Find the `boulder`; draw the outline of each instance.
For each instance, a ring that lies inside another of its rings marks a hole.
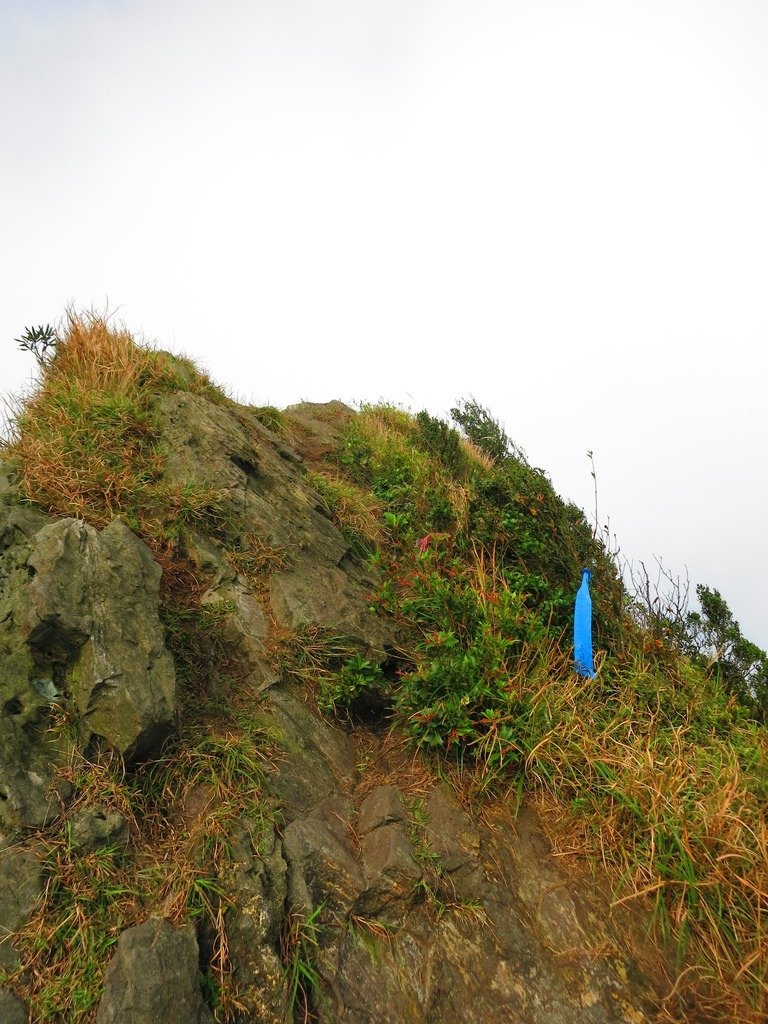
[[[81,853],[102,845],[126,846],[130,837],[128,824],[120,813],[98,805],[85,807],[73,814],[69,820],[69,833],[71,847]]]
[[[129,761],[156,751],[171,729],[175,708],[175,678],[172,660],[164,644],[164,632],[157,613],[161,571],[146,546],[117,519],[100,532],[71,518],[44,527],[35,537],[35,547],[27,563],[35,572],[29,586],[29,615],[26,628],[29,645],[53,665],[66,664],[65,680],[79,716],[82,734],[98,738]]]
[[[70,742],[49,726],[63,704],[74,721],[83,748],[92,740],[119,752],[127,761],[143,757],[158,749],[172,727],[175,711],[175,673],[158,614],[160,570],[146,546],[118,520],[101,531],[73,518],[53,521],[24,506],[0,503],[0,658],[4,667],[0,680],[0,822],[16,827],[44,825],[60,808],[60,794],[51,788],[52,768]]]
[[[214,1017],[204,1002],[200,985],[199,954],[194,927],[190,924],[175,928],[165,919],[152,919],[139,926],[127,929],[118,939],[117,948],[106,972],[104,992],[99,1004],[96,1019],[97,1024],[214,1024]]]

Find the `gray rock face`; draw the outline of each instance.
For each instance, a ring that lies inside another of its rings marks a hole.
[[[174,928],[164,919],[154,919],[122,933],[118,941],[117,950],[107,970],[104,993],[98,1007],[97,1024],[214,1024],[213,1015],[203,1001],[200,983],[197,940],[192,925]]]
[[[285,978],[279,954],[280,934],[284,923],[287,867],[282,855],[281,844],[273,837],[270,849],[259,856],[255,850],[252,831],[246,824],[234,838],[232,844],[232,862],[221,882],[230,902],[225,914],[225,925],[229,956],[234,968],[234,982],[238,990],[238,999],[244,1008],[242,1021],[257,1021],[261,1024],[286,1024],[288,1003]]]
[[[288,866],[287,910],[304,919],[316,912],[318,942],[315,965],[321,981],[311,998],[319,1024],[369,1024],[370,1020],[414,1024],[487,1024],[503,1019],[532,1024],[651,1024],[659,1005],[658,989],[633,954],[623,954],[626,923],[611,917],[609,900],[568,876],[548,853],[545,840],[530,811],[496,828],[473,821],[444,782],[426,795],[423,818],[411,820],[406,799],[392,784],[376,787],[355,805],[351,745],[345,736],[327,725],[279,688],[269,691],[270,708],[286,734],[284,775],[303,796],[289,802],[290,821],[283,833],[283,855]]]
[[[441,870],[441,879],[450,896],[471,899],[483,886],[485,878],[479,862],[480,837],[470,817],[461,807],[447,786],[437,786],[429,795],[427,802],[428,826],[426,832],[426,841],[429,848],[436,857]]]
[[[310,711],[306,704],[285,689],[276,687],[266,691],[262,724],[280,747],[272,786],[290,818],[313,809],[325,798],[344,789],[351,789],[358,779],[353,752],[343,733]]]
[[[170,730],[175,706],[175,677],[171,658],[164,645],[164,633],[157,614],[160,572],[147,547],[117,520],[100,532],[74,520],[62,520],[43,528],[35,537],[35,547],[27,563],[35,572],[29,586],[28,644],[48,657],[53,665],[69,665],[66,680],[81,718],[82,728],[130,760],[155,750]]]
[[[100,532],[72,518],[53,522],[25,506],[0,503],[0,657],[3,669],[0,679],[0,822],[13,826],[40,826],[61,809],[57,794],[51,790],[51,768],[64,749],[47,727],[58,706],[64,702],[74,717],[83,747],[94,737],[131,761],[156,749],[171,728],[175,707],[175,674],[158,615],[159,570],[147,547],[117,520]]]
[[[364,835],[374,829],[397,822],[403,822],[408,818],[399,792],[393,785],[376,786],[362,801],[359,812],[359,832]]]
[[[32,851],[0,839],[0,969],[12,971],[18,963],[18,957],[13,947],[10,936],[23,925],[31,913],[43,889],[42,873],[39,861]],[[5,1021],[4,1017],[0,1013],[0,1021]]]
[[[11,993],[0,988],[0,1021],[3,1024],[29,1024],[29,1020],[28,1015],[21,1002]]]
[[[214,405],[198,396],[178,392],[163,399],[160,406],[164,435],[170,454],[164,473],[174,483],[191,480],[224,489],[229,495],[232,511],[254,526],[267,544],[286,552],[286,564],[270,581],[270,600],[276,621],[290,631],[310,627],[330,628],[369,649],[382,651],[391,640],[393,629],[369,612],[367,596],[376,585],[369,569],[351,556],[348,543],[324,512],[320,500],[302,478],[295,454],[244,408],[237,411]],[[338,438],[338,409],[326,410],[328,436]],[[316,412],[308,418],[322,422]],[[297,425],[304,414],[297,413]]]
[[[89,806],[71,815],[69,819],[70,842],[73,849],[84,852],[100,845],[126,846],[129,839],[129,831],[127,823],[120,813],[98,806]]]

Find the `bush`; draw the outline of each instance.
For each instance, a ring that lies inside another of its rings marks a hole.
[[[494,462],[502,462],[512,451],[519,457],[524,458],[524,453],[513,444],[498,422],[489,411],[474,400],[474,398],[459,400],[457,406],[451,409],[451,416],[464,432],[468,439],[481,451],[486,453]]]

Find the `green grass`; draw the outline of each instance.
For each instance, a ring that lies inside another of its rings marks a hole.
[[[676,942],[687,986],[697,986],[724,1021],[758,1021],[768,1014],[768,747],[766,730],[706,668],[640,628],[614,565],[579,510],[561,499],[545,475],[471,407],[479,450],[436,417],[369,405],[348,425],[337,453],[308,479],[359,558],[369,558],[381,581],[371,605],[399,627],[401,674],[394,680],[339,638],[320,630],[270,637],[275,664],[287,678],[312,686],[324,707],[342,715],[368,694],[391,705],[415,744],[446,767],[473,773],[477,792],[544,792],[567,814],[573,850],[599,857],[614,871],[617,900],[640,900],[652,908],[658,930]],[[98,979],[120,928],[138,920],[157,893],[172,919],[220,912],[223,898],[217,879],[228,855],[230,828],[245,815],[272,828],[259,793],[269,739],[251,726],[259,717],[242,702],[223,708],[221,697],[239,670],[220,634],[228,605],[199,605],[206,582],[184,554],[184,538],[192,528],[218,538],[238,572],[258,589],[284,557],[258,541],[215,488],[165,485],[157,403],[167,392],[184,388],[225,406],[231,401],[185,359],[136,346],[128,334],[94,317],[72,318],[34,394],[19,408],[14,437],[4,453],[20,465],[25,496],[53,515],[77,515],[100,527],[119,514],[149,545],[163,569],[162,614],[180,680],[183,744],[128,782],[94,764],[78,769],[74,790],[85,795],[96,782],[125,815],[143,816],[135,843],[152,843],[141,871],[119,851],[97,851],[83,876],[57,825],[41,834],[51,883],[41,910],[22,937],[29,982],[16,977],[42,1024],[91,1020]],[[309,1014],[316,973],[317,918],[291,922],[285,954],[296,1012]],[[572,600],[584,565],[592,569],[597,677],[588,681],[571,669]],[[197,787],[217,798],[188,829],[179,830],[173,815]],[[220,942],[215,986],[225,1018],[236,999]],[[256,415],[277,432],[282,419],[266,408]]]
[[[71,735],[69,760],[62,771],[73,792],[72,809],[92,802],[120,812],[130,824],[131,842],[127,849],[98,848],[84,854],[71,848],[66,821],[53,822],[34,838],[44,855],[45,895],[17,939],[23,966],[10,980],[40,1024],[90,1024],[94,1018],[104,972],[120,932],[159,911],[173,921],[205,917],[214,945],[207,986],[215,993],[220,1021],[231,1020],[239,999],[227,958],[223,919],[228,900],[221,881],[230,858],[232,830],[248,825],[257,848],[267,846],[278,818],[277,808],[263,793],[270,742],[253,724],[257,717],[246,696],[224,703],[221,696],[238,677],[240,666],[222,636],[222,626],[234,607],[226,601],[200,604],[208,582],[185,553],[187,534],[194,529],[219,540],[236,570],[253,584],[263,585],[282,558],[233,513],[223,492],[196,484],[168,485],[163,479],[164,451],[156,404],[167,393],[181,389],[227,407],[234,404],[188,360],[138,346],[127,333],[94,316],[70,317],[53,359],[44,368],[36,390],[17,411],[14,435],[3,453],[20,467],[23,496],[54,516],[77,516],[100,528],[118,515],[146,542],[162,568],[160,611],[175,664],[180,704],[179,735],[157,760],[137,767],[129,778],[115,760],[84,759]],[[59,732],[72,732],[63,718]]]
[[[320,918],[324,905],[322,903],[312,911],[303,915],[295,912],[288,917],[282,940],[282,957],[286,970],[288,1005],[288,1015],[291,1019],[304,1023],[312,1020],[315,994],[319,988],[321,981],[315,962],[317,957],[320,935]]]
[[[400,723],[423,749],[476,776],[475,791],[512,791],[518,801],[523,788],[546,793],[572,814],[573,849],[599,856],[613,869],[617,900],[646,900],[661,934],[676,942],[679,957],[690,969],[685,981],[718,1008],[722,1019],[752,1021],[768,1010],[768,831],[765,814],[768,779],[768,734],[713,676],[668,644],[652,643],[632,616],[617,571],[580,512],[560,499],[546,476],[529,465],[519,449],[494,461],[472,457],[443,424],[386,407],[365,407],[348,429],[335,458],[338,470],[380,506],[385,538],[371,558],[382,578],[375,605],[401,627],[404,670],[388,691]],[[583,565],[592,568],[598,675],[594,681],[577,676],[571,666],[572,602]],[[341,670],[327,692],[343,695],[350,682]],[[364,673],[356,673],[355,686],[365,687]]]

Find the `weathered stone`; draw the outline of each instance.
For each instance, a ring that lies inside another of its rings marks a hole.
[[[421,876],[421,872],[413,859],[411,842],[402,826],[398,823],[384,825],[365,836],[362,842],[362,857],[367,875],[385,874],[394,879],[403,880],[406,884],[418,880]]]
[[[289,406],[284,412],[294,447],[306,460],[313,461],[321,459],[335,451],[339,444],[344,427],[352,420],[355,414],[351,408],[340,401],[335,400],[327,403],[317,403],[305,402]]]
[[[288,896],[290,906],[302,914],[309,914],[321,906],[323,920],[343,920],[365,887],[365,880],[351,841],[340,832],[334,832],[328,824],[314,818],[293,821],[285,831],[283,838],[283,852],[288,865]]]
[[[365,797],[360,806],[358,828],[359,832],[363,835],[375,828],[395,822],[401,822],[406,820],[406,815],[400,794],[395,787],[387,785],[376,787]]]
[[[60,813],[63,804],[53,782],[52,767],[55,751],[49,748],[44,735],[37,735],[30,730],[15,727],[7,702],[5,708],[0,710],[0,824],[13,828],[25,826],[34,828],[43,826]]]
[[[13,947],[11,937],[25,922],[33,910],[43,890],[42,870],[38,858],[30,849],[5,841],[0,842],[0,969],[12,970],[18,962],[18,956]],[[5,1019],[0,1014],[0,1021]]]
[[[118,940],[117,949],[106,972],[104,992],[99,1004],[96,1020],[98,1024],[214,1024],[213,1015],[203,1001],[198,962],[198,946],[192,924],[175,928],[165,919],[153,919],[123,932]]]
[[[285,813],[289,820],[297,814],[309,812],[326,797],[344,788],[351,789],[357,778],[354,752],[345,735],[312,712],[303,702],[281,687],[274,687],[265,693],[264,711],[260,723],[280,748],[276,763],[276,769],[270,783],[276,795],[285,806]]]
[[[361,846],[361,852],[366,882],[366,888],[357,901],[356,910],[363,915],[380,913],[383,908],[395,901],[409,898],[423,874],[413,857],[412,844],[401,823],[384,824],[364,836]]]
[[[85,851],[101,845],[125,846],[130,838],[127,822],[120,813],[97,805],[84,808],[72,815],[69,821],[70,841],[73,849]]]
[[[82,726],[129,760],[145,756],[157,748],[170,731],[175,709],[175,680],[172,660],[164,645],[164,633],[157,614],[160,570],[145,545],[117,520],[100,532],[74,520],[63,520],[41,530],[29,563],[36,572],[30,584],[30,645],[46,653],[52,662],[69,664],[68,685],[81,718]]]
[[[372,650],[383,651],[395,633],[391,626],[369,612],[367,597],[376,585],[369,568],[349,557],[349,546],[339,530],[318,507],[317,497],[282,450],[286,447],[247,410],[236,410],[213,404],[200,396],[177,393],[162,398],[159,407],[168,453],[164,473],[171,482],[182,483],[192,480],[222,489],[234,521],[239,519],[262,536],[266,543],[286,552],[288,565],[273,577],[271,585],[272,610],[279,624],[292,631],[305,626],[320,628],[330,627]]]
[[[175,677],[157,612],[160,570],[146,547],[118,520],[101,531],[70,518],[53,522],[23,507],[0,505],[0,655],[3,665],[0,692],[0,821],[15,826],[40,826],[59,810],[56,793],[50,792],[51,769],[63,752],[46,727],[53,707],[65,699],[74,713],[83,745],[93,736],[130,760],[155,750],[170,731],[175,710]]]
[[[286,877],[287,866],[283,858],[280,844],[273,833],[267,850],[263,836],[259,836],[257,827],[244,825],[232,839],[231,864],[220,880],[229,903],[224,920],[228,952],[239,1003],[243,1006],[242,1021],[258,1021],[262,1024],[286,1024],[288,1005],[286,983],[279,954],[279,942],[285,913]],[[255,848],[255,838],[260,839],[261,852]]]
[[[4,989],[0,988],[0,1021],[3,1024],[29,1024],[29,1018],[27,1012],[21,1002],[11,993]]]
[[[469,898],[480,889],[484,880],[484,875],[478,859],[480,844],[478,832],[469,816],[461,807],[447,786],[441,785],[431,790],[426,803],[427,815],[426,842],[431,851],[437,858],[442,875],[451,893],[463,898]]]
[[[209,538],[199,533],[191,532],[186,541],[187,553],[199,570],[202,577],[210,582],[210,592],[215,592],[220,586],[227,586],[235,582],[237,578],[237,572],[229,563],[219,545]]]
[[[425,979],[429,977],[429,943],[420,936],[414,941],[407,926],[398,931],[397,942],[368,930],[363,923],[347,929],[331,974],[325,975],[315,1000],[321,1024],[335,1024],[342,1021],[346,1024],[437,1024],[439,1017],[427,1019],[423,1012]],[[503,1015],[499,1020],[509,1020]]]
[[[219,604],[227,609],[217,626],[217,641],[225,646],[235,662],[239,663],[241,675],[244,683],[255,691],[260,691],[279,682],[279,677],[269,665],[265,642],[268,630],[267,620],[260,602],[238,579],[211,588],[203,595],[202,606]]]
[[[383,637],[381,625],[365,612],[367,595],[376,587],[372,579],[367,587],[362,587],[359,580],[352,578],[337,564],[309,564],[302,558],[293,569],[277,573],[271,580],[270,598],[277,620],[289,630],[295,631],[309,626],[339,633],[364,646],[377,646],[374,641]],[[343,558],[346,548],[345,544],[338,558]]]

